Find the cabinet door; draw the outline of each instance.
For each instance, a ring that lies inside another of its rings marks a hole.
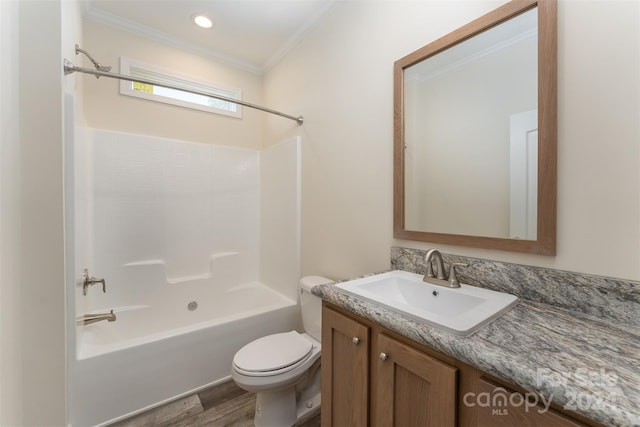
[[[477,407],[478,415],[478,427],[510,427],[515,425],[525,427],[577,427],[586,425],[571,419],[550,408],[539,405],[534,401],[528,401],[523,394],[498,385],[481,378],[478,383],[478,396],[477,400],[468,399],[468,403]]]
[[[380,333],[377,340],[377,366],[375,370],[377,385],[376,389],[375,424],[379,426],[394,426],[439,427],[454,426],[456,422],[456,375],[457,369],[433,358],[409,346]]]
[[[324,307],[322,315],[322,386],[321,425],[326,426],[353,426],[357,427],[366,426],[368,422],[369,359],[369,331],[368,327],[333,310]]]

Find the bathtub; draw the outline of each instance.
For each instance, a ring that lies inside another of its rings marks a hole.
[[[69,124],[65,148],[69,167],[65,168],[67,303],[68,420],[72,426],[105,425],[230,378],[232,358],[241,347],[260,336],[297,329],[300,324],[296,290],[300,272],[300,137],[287,140],[261,151],[86,128],[74,128]],[[118,320],[77,326],[76,319],[87,314],[105,313],[113,309]],[[106,293],[101,286],[91,286],[84,293],[81,285],[84,268],[92,276],[106,279]]]
[[[296,302],[261,283],[257,282],[233,287],[223,292],[209,295],[202,284],[180,285],[180,292],[176,293],[169,285],[146,305],[115,307],[116,322],[103,322],[77,327],[76,357],[70,367],[70,424],[74,426],[103,425],[119,420],[228,379],[233,356],[245,344],[264,335],[291,330],[299,324],[299,312]],[[198,287],[201,291],[197,298],[194,292]]]

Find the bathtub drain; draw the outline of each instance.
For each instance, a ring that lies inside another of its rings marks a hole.
[[[197,302],[193,301],[189,303],[187,307],[189,311],[193,311],[197,309],[198,305]]]

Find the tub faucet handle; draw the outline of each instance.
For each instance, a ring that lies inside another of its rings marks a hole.
[[[83,295],[87,295],[87,289],[90,285],[94,285],[100,283],[102,284],[103,293],[106,293],[106,282],[104,278],[98,278],[91,276],[89,276],[88,270],[85,268],[83,272]]]

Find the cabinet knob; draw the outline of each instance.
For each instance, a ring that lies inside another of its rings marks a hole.
[[[352,344],[358,345],[360,343],[360,339],[357,337],[353,337],[352,342],[354,343]]]
[[[388,359],[389,355],[383,352],[381,352],[379,356],[379,357],[382,361],[386,361]]]

